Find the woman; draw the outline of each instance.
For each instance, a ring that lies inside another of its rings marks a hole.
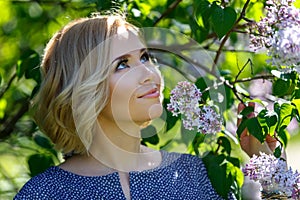
[[[67,154],[73,155],[58,166],[52,167],[28,181],[14,199],[22,199],[214,199],[221,199],[213,188],[207,176],[205,167],[201,160],[197,157],[185,154],[169,153],[162,151],[155,151],[140,145],[140,128],[145,126],[154,118],[159,117],[162,111],[162,90],[163,84],[159,70],[150,58],[145,45],[140,36],[137,28],[126,22],[121,16],[94,16],[90,18],[79,19],[68,24],[53,37],[47,45],[41,67],[43,76],[43,82],[38,97],[36,120],[42,131],[49,136],[58,149]],[[229,194],[230,199],[234,199],[233,195]]]

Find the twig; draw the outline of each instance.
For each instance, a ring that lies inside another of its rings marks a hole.
[[[0,92],[0,99],[3,97],[4,93],[8,90],[11,85],[13,81],[17,76],[15,72],[12,77],[10,79],[6,85]]]
[[[222,51],[222,49],[230,35],[236,27],[241,20],[245,17],[246,10],[250,2],[250,0],[247,0],[243,7],[242,11],[239,17],[236,21],[234,25],[232,27],[226,34],[221,42],[221,43],[218,50],[215,58],[213,64],[211,71],[215,71],[215,69],[217,65],[217,63],[219,59],[220,55]]]
[[[14,129],[15,125],[20,118],[28,111],[29,107],[29,100],[26,100],[22,105],[22,106],[16,114],[6,121],[3,125],[4,128],[1,130],[0,131],[0,139],[7,138],[5,137],[9,136]]]
[[[232,84],[242,82],[248,82],[253,80],[262,79],[272,79],[276,76],[272,75],[263,75],[259,76],[251,77],[239,79],[234,81],[235,82],[230,84]]]
[[[248,64],[249,63],[250,63],[251,71],[252,69],[252,63],[251,59],[248,59],[246,63],[243,65],[242,70],[241,68],[235,78],[235,83],[237,79],[238,81],[238,78],[240,75],[244,70]]]
[[[162,15],[154,22],[153,26],[156,26],[158,23],[160,21],[175,9],[177,6],[182,0],[177,0],[173,2],[163,14],[162,12]]]

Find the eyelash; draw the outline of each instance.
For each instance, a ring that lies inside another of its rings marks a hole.
[[[127,58],[124,58],[122,59],[118,62],[116,67],[116,71],[118,71],[128,68],[129,68],[131,67],[127,64],[128,60]],[[143,61],[141,62],[144,63],[145,63],[156,59],[152,59],[151,55],[147,52],[145,52],[141,55],[140,60],[141,60],[145,57],[146,57],[145,59],[147,60]],[[122,68],[120,68],[121,65],[126,65]]]

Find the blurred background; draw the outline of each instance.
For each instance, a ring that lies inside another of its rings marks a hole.
[[[62,155],[54,149],[50,141],[41,133],[31,117],[32,113],[30,106],[34,96],[39,87],[40,82],[39,65],[44,47],[52,35],[68,22],[79,17],[85,17],[96,11],[113,10],[121,10],[128,15],[130,20],[142,27],[159,27],[180,32],[193,38],[209,51],[214,52],[216,48],[207,45],[213,41],[219,43],[214,36],[205,35],[213,39],[203,43],[203,36],[192,31],[196,25],[191,22],[197,5],[194,1],[190,0],[177,1],[173,0],[125,0],[113,2],[104,0],[0,0],[0,127],[0,200],[11,199],[26,181],[31,177],[44,170],[51,165],[58,165],[62,160]],[[232,34],[226,46],[232,49],[238,49],[242,51],[224,51],[221,57],[220,69],[235,74],[239,72],[239,65],[242,66],[250,57],[253,61],[255,68],[243,71],[240,77],[247,77],[264,72],[266,55],[252,55],[247,49],[247,36]],[[180,123],[174,123],[169,131],[157,127],[162,126],[160,120],[152,126],[159,132],[158,136],[149,138],[143,141],[154,148],[164,148],[171,151],[187,152],[188,147],[185,142],[180,141],[181,133]],[[289,127],[290,137],[287,148],[288,162],[291,167],[300,171],[300,138],[298,121],[294,121]],[[187,64],[178,58],[168,57],[165,61],[162,69],[169,91],[174,84],[174,68],[168,66],[178,66],[176,72],[185,70]],[[265,92],[270,92],[272,85],[265,81],[258,82],[253,81],[242,84],[253,97],[264,98]],[[225,117],[227,122],[226,127],[231,134],[235,135],[236,109],[237,101],[232,101]],[[253,3],[248,15],[257,21],[263,15],[263,3]],[[241,0],[233,0],[230,5],[240,10],[245,1]],[[236,150],[236,154],[242,159],[248,159]],[[184,74],[195,76],[189,69]]]

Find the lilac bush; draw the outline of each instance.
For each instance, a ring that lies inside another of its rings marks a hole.
[[[214,107],[207,105],[201,105],[200,103],[202,94],[195,84],[185,81],[183,81],[178,83],[176,87],[171,91],[170,103],[167,105],[167,109],[172,112],[173,116],[178,116],[178,114],[181,114],[183,126],[188,130],[192,130],[196,129],[198,132],[206,134],[211,133],[216,133],[220,131],[222,126],[222,119],[220,115],[214,110]]]
[[[300,11],[292,4],[295,0],[269,0],[265,3],[267,4],[265,8],[267,12],[265,17],[261,19],[258,23],[253,24],[250,30],[250,47],[255,51],[261,49],[266,49],[271,59],[272,64],[276,66],[283,66],[297,70],[299,74],[300,54]]]
[[[300,175],[297,171],[293,172],[292,168],[288,168],[285,161],[275,157],[275,156],[263,153],[261,152],[259,156],[253,155],[249,162],[243,169],[244,174],[252,180],[257,181],[261,184],[263,192],[268,193],[278,193],[294,199],[300,199]]]

